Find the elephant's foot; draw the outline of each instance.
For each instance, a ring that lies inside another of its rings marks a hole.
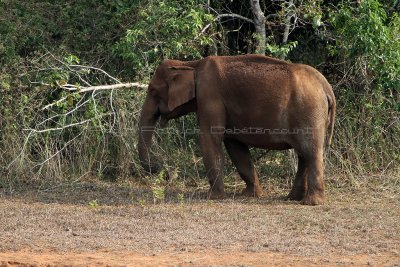
[[[294,189],[293,188],[287,197],[288,200],[301,201],[304,197],[305,192],[303,191],[298,190]]]
[[[258,185],[254,186],[248,186],[243,190],[241,194],[244,196],[249,197],[255,197],[257,198],[262,196],[263,195],[263,191],[261,187]]]
[[[210,190],[208,196],[209,199],[213,200],[224,199],[226,196],[224,191],[220,191]]]
[[[303,199],[301,203],[301,204],[306,205],[322,205],[324,202],[324,196],[323,192],[316,192],[312,193],[307,193]]]

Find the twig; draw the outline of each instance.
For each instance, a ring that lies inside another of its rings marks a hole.
[[[22,129],[25,131],[30,131],[32,133],[42,133],[54,131],[57,131],[72,127],[79,125],[85,124],[86,123],[94,119],[92,118],[93,119],[88,119],[83,121],[71,124],[61,127],[51,128],[42,130],[38,130],[29,128],[27,129]]]
[[[80,136],[81,136],[82,132],[80,133],[72,139],[65,143],[65,144],[62,148],[52,155],[42,162],[35,165],[35,167],[40,166],[44,164],[49,161],[57,155],[62,151],[71,143]]]
[[[119,80],[109,74],[105,71],[99,68],[93,67],[93,66],[77,65],[68,65],[71,67],[76,67],[90,69],[96,70],[101,72],[105,74],[106,76],[119,83],[122,83]]]
[[[45,106],[41,109],[42,111],[52,107],[62,102],[68,98],[68,96],[65,96],[58,100]]]
[[[110,128],[109,132],[111,133],[114,128],[114,127],[116,124],[116,118],[117,114],[114,107],[113,102],[113,96],[114,90],[111,90],[110,97],[110,105],[113,115],[114,113],[113,118],[113,123]]]
[[[74,108],[75,109],[73,109],[66,113],[62,114],[58,114],[44,120],[36,125],[37,126],[39,126],[47,122],[48,121],[49,121],[61,116],[67,116],[71,114],[90,101],[89,99],[87,100],[82,103],[79,102]]]
[[[214,20],[214,21],[218,21],[222,19],[223,18],[228,17],[237,18],[246,21],[250,23],[254,23],[253,20],[235,13],[227,13],[225,14],[221,14],[215,17]],[[207,24],[202,30],[200,34],[202,34],[210,27],[212,23]]]

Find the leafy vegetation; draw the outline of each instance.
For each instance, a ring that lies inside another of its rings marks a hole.
[[[196,134],[189,133],[184,129],[197,129],[195,116],[188,116],[169,123],[170,131],[158,130],[156,153],[164,159],[165,169],[161,176],[149,177],[139,165],[136,153],[136,135],[138,117],[146,91],[138,88],[115,90],[81,91],[92,86],[125,82],[147,82],[158,64],[165,58],[186,60],[197,59],[210,55],[230,55],[254,53],[257,41],[249,1],[162,0],[88,1],[73,1],[1,0],[0,5],[0,187],[11,186],[23,182],[51,182],[74,181],[89,177],[108,180],[129,178],[154,185],[154,199],[163,200],[164,186],[160,178],[168,178],[177,186],[195,185],[205,176]],[[338,114],[333,146],[327,154],[327,177],[339,184],[348,183],[357,184],[372,173],[399,173],[400,157],[400,27],[399,7],[390,1],[366,0],[356,2],[338,1],[264,1],[259,3],[267,20],[266,54],[312,65],[321,71],[333,85],[338,101]],[[295,161],[291,153],[251,150],[264,182],[277,181],[287,184],[293,175]],[[233,168],[229,167],[226,174],[228,180],[235,177]]]
[[[342,142],[339,146],[344,147],[347,143],[347,149],[342,152],[342,162],[350,163],[349,167],[355,170],[361,167],[377,170],[381,168],[385,169],[399,160],[399,148],[391,149],[392,145],[400,141],[399,107],[400,85],[400,30],[398,26],[400,22],[400,16],[395,13],[389,16],[383,5],[375,0],[363,1],[356,7],[346,4],[339,5],[339,11],[332,13],[330,19],[334,28],[335,42],[329,46],[330,51],[342,63],[339,68],[345,77],[339,84],[340,91],[338,95],[345,111],[354,111],[340,117],[339,126],[348,130],[342,133],[341,138],[337,138],[337,143]],[[361,172],[366,170],[361,168]]]
[[[127,30],[126,34],[115,47],[117,52],[122,56],[124,60],[130,61],[141,73],[151,73],[161,61],[166,58],[197,59],[201,57],[203,47],[212,43],[212,39],[201,31],[207,24],[213,22],[213,16],[206,13],[206,10],[201,6],[201,2],[196,0],[184,1],[166,0],[164,1],[150,1],[138,6],[137,16],[132,26]]]

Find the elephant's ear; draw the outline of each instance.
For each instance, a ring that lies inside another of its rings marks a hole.
[[[169,82],[168,103],[168,107],[170,111],[171,111],[177,107],[184,104],[188,102],[195,97],[195,70],[192,68],[184,66],[178,66],[176,67],[171,67],[171,74]]]

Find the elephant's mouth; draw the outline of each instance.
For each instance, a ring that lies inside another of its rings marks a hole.
[[[172,117],[168,116],[168,114],[161,114],[160,119],[159,125],[161,128],[165,128],[167,126],[168,122],[171,118]]]
[[[163,113],[160,114],[160,119],[159,126],[163,128],[167,125],[169,120],[173,119],[178,118],[186,114],[191,112],[195,112],[197,109],[196,99],[193,99],[188,102],[176,108],[171,111]]]
[[[167,113],[161,114],[160,117],[159,125],[161,128],[165,128],[167,125],[169,120],[173,119],[177,117],[179,117],[180,114],[178,110],[176,109],[172,111]]]

